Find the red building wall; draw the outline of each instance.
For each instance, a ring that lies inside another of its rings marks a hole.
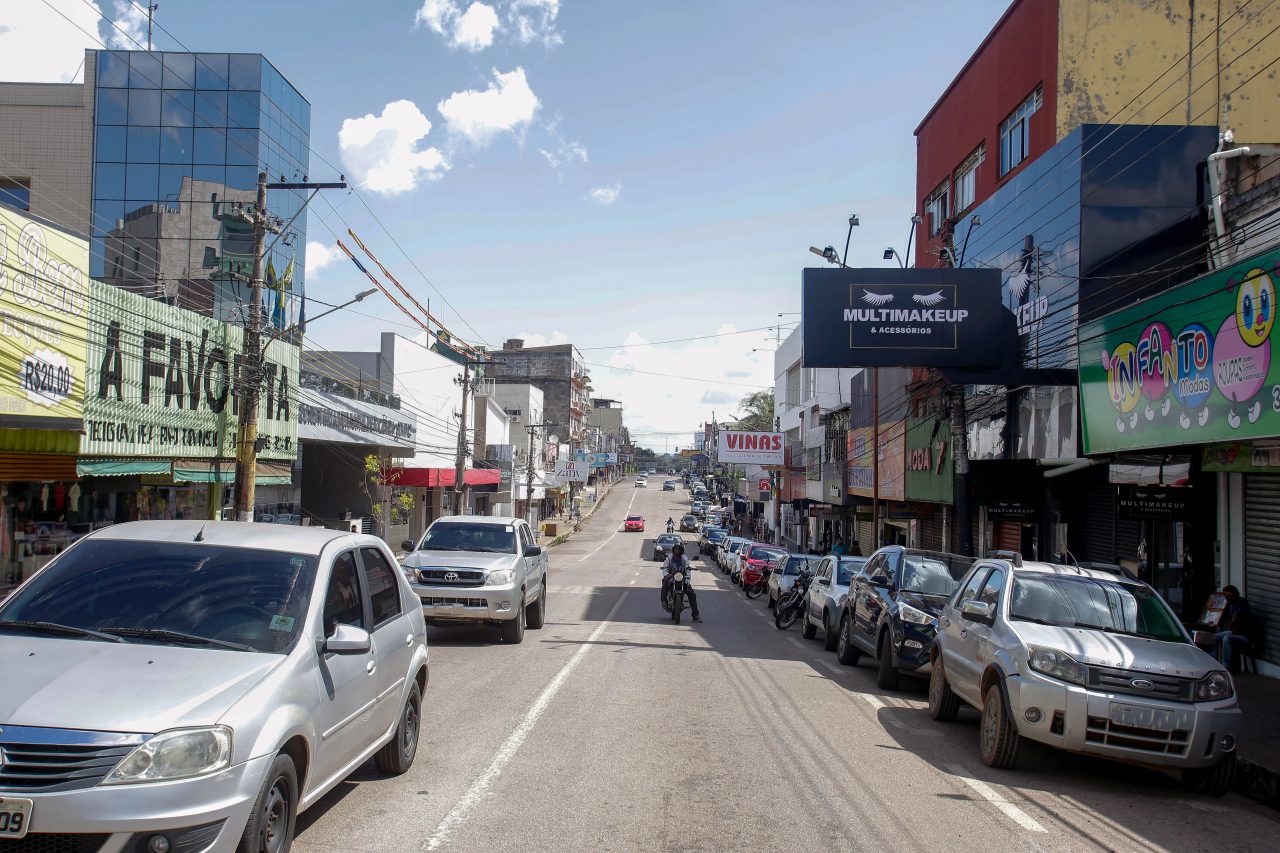
[[[924,215],[924,200],[985,140],[985,160],[977,170],[974,207],[991,195],[1002,183],[1018,173],[1024,165],[1049,149],[1056,142],[1057,62],[1059,0],[1015,0],[914,132],[917,140],[917,173],[915,211],[924,218],[917,228],[916,266],[941,267],[939,256],[944,231],[930,238],[929,218]],[[1000,149],[999,126],[1039,85],[1043,87],[1043,105],[1030,119],[1030,155],[1004,177],[999,176]]]

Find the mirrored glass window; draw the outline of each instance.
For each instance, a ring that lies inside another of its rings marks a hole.
[[[164,91],[162,98],[162,108],[161,123],[166,126],[173,127],[192,127],[194,122],[194,93],[190,91]]]
[[[242,165],[255,166],[259,163],[258,148],[258,131],[232,128],[227,131],[227,147],[226,160],[229,165]]]
[[[95,165],[94,176],[94,193],[95,197],[106,199],[123,199],[125,184],[125,168],[123,164],[109,163],[99,163]]]
[[[183,181],[190,175],[190,167],[181,165],[160,165],[159,171],[158,198],[171,206],[176,206],[180,203],[186,203],[182,197],[182,191]]]
[[[201,90],[196,93],[195,104],[195,127],[221,127],[226,125],[227,117],[227,91],[207,91]]]
[[[129,67],[128,55],[122,52],[114,51],[99,51],[97,55],[97,65],[96,86],[101,87],[127,87],[128,83]]]
[[[156,127],[128,127],[127,132],[127,158],[130,163],[145,162],[157,162],[159,158],[159,148],[160,130]]]
[[[99,88],[97,94],[96,123],[100,125],[125,125],[128,120],[128,89]]]
[[[129,163],[126,169],[126,177],[125,196],[126,200],[148,202],[156,200],[158,184],[158,165],[154,163]]]
[[[162,70],[160,57],[154,53],[150,53],[143,50],[129,52],[130,64],[129,87],[136,89],[160,89],[162,80]]]
[[[218,90],[227,88],[228,64],[228,56],[224,54],[212,54],[202,53],[196,55],[196,86],[200,89]]]
[[[94,154],[96,160],[102,162],[124,162],[126,158],[126,128],[122,126],[99,126],[96,131]]]
[[[226,134],[225,130],[214,128],[203,128],[197,127],[194,132],[194,162],[198,164],[220,165],[226,163]]]
[[[230,92],[228,99],[228,116],[230,125],[245,128],[257,128],[260,122],[259,93],[237,92]]]
[[[260,55],[234,54],[229,57],[229,71],[228,80],[232,89],[243,91],[256,91],[261,88],[262,68],[263,61]]]
[[[120,222],[123,218],[124,212],[124,201],[100,199],[95,201],[92,219],[93,236],[102,236],[120,227]]]
[[[227,166],[226,186],[232,190],[257,191],[258,170],[256,166]]]
[[[156,126],[160,125],[161,103],[161,92],[157,89],[130,89],[129,95],[128,124],[138,126]]]
[[[162,81],[165,89],[192,89],[195,85],[195,56],[188,53],[167,52],[163,56],[163,64],[164,68]]]
[[[174,164],[189,164],[193,162],[193,142],[194,132],[192,128],[186,127],[166,127],[161,129],[160,146],[160,162]]]

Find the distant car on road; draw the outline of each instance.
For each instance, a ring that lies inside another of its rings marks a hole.
[[[664,491],[675,491],[675,486],[674,482],[670,480],[666,480],[663,484],[662,489]]]
[[[654,560],[663,562],[674,546],[678,544],[684,545],[684,541],[683,537],[675,533],[665,533],[660,535],[655,539],[654,550]]]
[[[635,479],[634,486],[636,488],[643,488],[647,487],[647,480],[643,477],[639,477]]]
[[[698,532],[699,527],[697,517],[690,513],[686,513],[681,519],[679,527],[682,532]]]
[[[624,521],[624,531],[630,532],[635,531],[643,532],[645,528],[645,522],[643,517],[639,515],[628,515]]]

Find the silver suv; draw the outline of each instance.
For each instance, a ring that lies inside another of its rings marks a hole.
[[[152,521],[115,525],[82,538],[17,589],[0,608],[0,850],[53,850],[75,834],[101,837],[94,851],[287,850],[298,814],[372,757],[383,772],[404,773],[415,759],[428,665],[425,625],[412,595],[385,544],[374,537],[318,528],[207,521]]]
[[[493,624],[499,627],[504,643],[522,643],[526,629],[541,629],[545,621],[547,558],[523,518],[461,515],[439,518],[430,526],[416,547],[412,541],[403,542],[405,574],[421,602],[422,612],[428,624]]]
[[[980,746],[984,763],[1005,769],[1015,764],[1023,737],[1074,752],[1180,770],[1187,788],[1215,795],[1224,794],[1232,782],[1241,717],[1231,677],[1214,658],[1195,646],[1178,619],[1157,593],[1144,583],[1099,571],[1042,563],[980,559],[942,610],[932,658],[928,711],[935,720],[954,720],[962,701],[981,711]]]

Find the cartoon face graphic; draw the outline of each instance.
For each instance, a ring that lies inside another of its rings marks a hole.
[[[1267,340],[1275,322],[1276,298],[1274,283],[1269,275],[1259,268],[1249,272],[1240,286],[1237,296],[1236,319],[1241,338],[1251,347],[1258,347]]]

